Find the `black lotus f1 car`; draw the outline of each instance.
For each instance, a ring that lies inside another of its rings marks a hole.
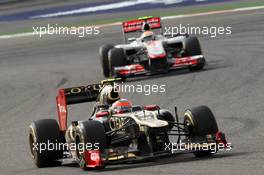
[[[57,98],[58,122],[54,119],[43,119],[31,123],[29,133],[29,143],[32,158],[37,167],[44,167],[59,163],[64,159],[70,159],[79,164],[81,168],[85,169],[94,168],[103,168],[107,165],[124,162],[142,160],[155,157],[172,155],[179,151],[187,151],[196,155],[194,156],[208,156],[214,154],[218,151],[220,145],[225,148],[229,147],[224,134],[219,131],[217,123],[213,114],[207,106],[200,106],[187,109],[184,114],[181,122],[177,113],[177,109],[175,106],[175,116],[169,111],[156,105],[136,106],[131,106],[131,110],[124,113],[114,113],[112,109],[112,102],[119,99],[119,94],[115,91],[112,83],[116,80],[108,80],[101,83],[64,89],[59,90]],[[95,101],[97,102],[91,115],[86,117],[81,121],[75,121],[67,122],[68,111],[66,106],[74,104]],[[174,137],[175,143],[171,137]]]

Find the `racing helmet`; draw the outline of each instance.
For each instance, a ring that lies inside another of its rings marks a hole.
[[[146,22],[144,22],[142,26],[142,30],[143,32],[148,31],[151,29],[150,25]]]
[[[155,40],[155,34],[151,31],[145,31],[141,36],[141,38],[142,42],[151,41],[151,40]]]
[[[108,85],[104,87],[103,88],[100,93],[99,98],[99,103],[103,105],[110,105],[114,103],[115,102],[120,99],[120,95],[119,91],[115,87]]]
[[[121,99],[117,101],[112,104],[112,112],[115,114],[125,113],[128,112],[132,112],[132,103],[126,99]]]

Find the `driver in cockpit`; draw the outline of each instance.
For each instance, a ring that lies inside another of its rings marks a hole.
[[[148,23],[144,23],[142,27],[142,32],[143,32],[140,38],[142,42],[146,42],[155,40],[156,38],[155,34],[153,33],[155,32],[152,32],[149,24]]]
[[[104,86],[100,92],[100,93],[98,97],[97,101],[94,106],[93,113],[92,111],[91,118],[95,114],[100,111],[107,110],[111,107],[113,103],[114,103],[120,99],[120,95],[119,90],[115,88],[115,87],[111,85],[106,85],[108,86]]]

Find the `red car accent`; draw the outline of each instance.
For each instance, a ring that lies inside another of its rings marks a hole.
[[[58,94],[56,98],[57,106],[58,117],[59,121],[60,129],[62,132],[66,132],[67,128],[67,105],[66,100],[65,93],[64,89],[60,89]]]
[[[197,58],[189,57],[184,57],[180,58],[176,58],[175,62],[172,67],[186,66],[191,65],[197,65],[199,62]]]
[[[149,58],[154,59],[161,58],[165,58],[166,56],[166,54],[164,52],[163,54],[157,55],[153,55],[149,54],[149,56],[148,54]]]
[[[99,150],[87,150],[89,151],[85,151],[84,154],[84,159],[86,163],[86,167],[93,168],[99,167],[103,167],[104,166],[104,162],[101,158],[101,154]]]
[[[124,69],[119,70],[116,72],[120,75],[127,75],[133,73],[135,73],[144,72],[145,70],[143,66],[139,64],[133,64],[135,65],[131,65],[124,67]]]
[[[217,143],[223,143],[226,147],[227,143],[226,138],[225,139],[225,134],[221,132],[218,131],[215,136],[216,136],[216,139]]]
[[[96,113],[96,118],[104,117],[109,115],[109,112],[107,111],[104,111]]]
[[[156,29],[161,28],[161,19],[158,17],[153,17],[155,18],[150,18],[145,20],[137,19],[139,20],[134,20],[123,22],[123,29],[124,33],[134,32],[137,31],[142,30],[142,26],[145,21],[149,24],[151,29]]]
[[[148,105],[144,106],[144,109],[146,110],[153,111],[158,110],[161,108],[157,105]]]

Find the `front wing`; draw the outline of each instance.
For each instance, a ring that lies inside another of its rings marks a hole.
[[[98,167],[103,167],[108,164],[116,164],[123,163],[140,161],[145,160],[149,160],[147,159],[153,160],[153,158],[158,158],[171,156],[176,155],[183,153],[192,153],[196,152],[199,148],[201,149],[205,147],[215,148],[220,143],[224,145],[224,149],[226,149],[228,144],[225,137],[224,133],[218,131],[217,133],[213,134],[208,134],[205,136],[201,136],[193,138],[195,139],[189,140],[183,140],[180,143],[195,145],[191,149],[190,148],[186,149],[186,146],[179,147],[178,146],[176,151],[174,151],[170,149],[165,148],[165,150],[163,151],[158,152],[154,152],[151,154],[142,156],[138,156],[132,153],[127,152],[125,153],[121,153],[121,154],[117,152],[114,156],[109,155],[109,152],[103,152],[96,150],[85,151],[84,155],[84,159],[87,167],[93,168]],[[196,145],[199,144],[198,148]]]
[[[201,62],[204,57],[203,55],[196,55],[198,56],[193,56],[177,58],[172,59],[169,63],[170,65],[169,69],[171,70],[180,69],[185,69],[193,67],[197,65]],[[119,76],[132,77],[130,76],[144,75],[150,73],[152,73],[151,72],[147,70],[140,64],[130,64],[132,65],[128,65],[114,68],[115,74]]]

